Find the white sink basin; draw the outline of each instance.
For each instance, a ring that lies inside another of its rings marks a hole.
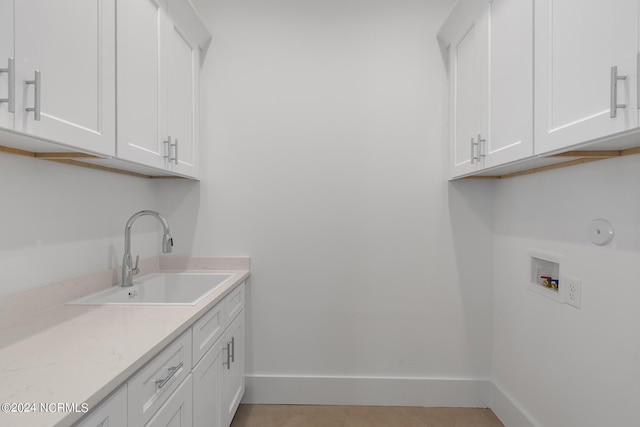
[[[134,281],[134,285],[130,287],[123,287],[119,286],[104,290],[68,303],[72,305],[195,305],[207,296],[228,279],[232,276],[232,274],[214,273],[159,273],[148,275]]]

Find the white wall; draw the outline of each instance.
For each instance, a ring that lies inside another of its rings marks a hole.
[[[640,299],[640,191],[640,156],[603,161],[504,181],[497,184],[496,193],[494,250],[495,270],[493,380],[527,414],[534,425],[548,427],[589,427],[638,425],[637,406],[640,395],[640,311],[637,306]],[[583,280],[582,309],[560,304],[526,289],[530,270],[528,256],[530,249],[564,255],[563,273]],[[616,233],[614,242],[605,248],[594,245],[587,239],[587,227],[591,220],[600,217],[613,222]]]
[[[408,0],[393,1],[205,0],[196,2],[214,33],[203,71],[202,88],[208,101],[203,107],[202,182],[170,182],[162,202],[175,231],[177,253],[200,255],[251,255],[252,278],[249,296],[248,375],[278,377],[343,376],[488,379],[490,369],[491,335],[491,183],[448,184],[446,180],[446,76],[435,33],[453,2]]]
[[[129,216],[138,210],[158,208],[157,188],[162,184],[143,179],[54,163],[22,156],[0,153],[0,194],[2,198],[0,245],[0,270],[2,274],[0,297],[121,265],[124,242],[124,226]],[[160,254],[160,226],[151,220],[140,219],[133,231],[132,250],[143,258]]]

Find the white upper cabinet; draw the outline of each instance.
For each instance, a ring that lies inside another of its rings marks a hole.
[[[535,153],[540,154],[633,129],[638,126],[637,72],[638,32],[638,0],[537,0],[535,14]],[[614,79],[617,70],[617,76],[626,79]]]
[[[168,24],[167,7],[166,1],[142,0],[118,0],[117,14],[118,80],[118,135],[117,154],[119,158],[158,168],[165,168],[168,163],[168,143],[163,143],[167,138],[166,132],[161,132],[161,124],[166,125],[166,83],[166,33],[165,29]]]
[[[450,86],[450,177],[458,177],[473,174],[481,170],[533,156],[533,0],[495,0],[491,1],[459,0],[439,33],[440,42],[447,48]]]
[[[533,154],[533,0],[493,0],[490,4],[490,53],[490,131],[482,154],[484,158],[484,167],[492,167],[528,157]]]
[[[488,128],[488,51],[489,32],[487,8],[483,8],[477,17],[475,9],[469,12],[459,19],[459,24],[454,26],[450,33],[449,48],[450,98],[450,176],[459,176],[476,171],[481,165],[482,161],[480,155],[482,145],[486,143]]]
[[[53,2],[40,0],[22,0],[16,1],[0,0],[0,31],[3,37],[0,46],[0,68],[6,68],[8,57],[15,57],[14,91],[15,113],[8,112],[8,103],[0,103],[0,126],[88,152],[109,155],[115,154],[115,5],[113,0],[94,1],[78,0],[66,0],[62,2]],[[9,73],[0,73],[0,98],[7,98]],[[13,17],[13,32],[11,28],[10,17]]]
[[[437,36],[447,58],[450,89],[450,174],[452,178],[476,175],[503,177],[555,167],[560,163],[572,164],[567,157],[592,157],[584,151],[612,150],[619,151],[638,147],[637,136],[640,132],[640,72],[640,0],[585,1],[569,0],[457,0]],[[564,151],[564,156],[554,156]]]
[[[176,21],[170,13],[175,9],[179,19],[186,15],[182,11],[191,4],[178,1],[172,2],[149,0],[119,0],[117,21],[118,71],[118,135],[117,154],[119,158],[145,165],[164,169],[195,178],[198,171],[198,109],[200,40],[192,38],[187,25],[202,26],[201,22],[194,24],[197,15],[193,12],[190,19]]]
[[[172,137],[172,150],[169,168],[178,173],[191,176],[198,176],[198,124],[199,110],[198,106],[199,80],[199,50],[198,45],[190,41],[181,30],[177,23],[171,23],[168,33],[168,73],[167,108],[168,112],[167,129],[167,134]]]

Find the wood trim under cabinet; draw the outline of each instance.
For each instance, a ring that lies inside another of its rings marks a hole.
[[[104,158],[95,155],[79,152],[33,152],[0,145],[0,152],[28,157],[76,166],[108,172],[148,179],[186,179],[180,176],[174,176],[170,175],[162,176],[156,176],[104,166],[98,164],[79,161],[82,159],[98,161]]]
[[[631,148],[622,150],[581,151],[569,151],[548,156],[543,157],[548,158],[578,157],[577,159],[545,166],[527,169],[521,171],[509,173],[502,175],[469,176],[462,179],[504,179],[557,169],[607,159],[627,156],[629,155],[640,154],[640,147]]]

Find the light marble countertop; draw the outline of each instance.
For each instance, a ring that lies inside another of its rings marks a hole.
[[[218,258],[166,258],[148,268],[145,273],[160,271],[187,271],[217,273],[233,273],[232,277],[196,306],[100,306],[58,305],[43,308],[17,323],[0,322],[0,403],[37,404],[64,403],[78,404],[78,412],[0,413],[0,426],[36,427],[69,426],[82,417],[81,406],[85,402],[90,410],[144,365],[249,276],[249,258],[226,258],[236,262],[220,262]],[[21,311],[18,303],[20,295],[0,302],[0,310],[4,309],[6,315],[9,305],[16,312]],[[67,289],[67,302],[78,297],[77,291],[69,292],[72,287],[67,285],[56,284],[53,289]],[[28,292],[22,303],[38,296],[38,290]],[[42,296],[53,290],[41,289]]]

